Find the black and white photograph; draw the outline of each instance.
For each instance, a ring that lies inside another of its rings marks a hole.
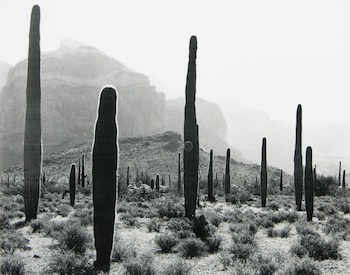
[[[0,274],[17,275],[75,274],[150,275],[350,275],[350,94],[350,0],[35,0],[0,0]]]

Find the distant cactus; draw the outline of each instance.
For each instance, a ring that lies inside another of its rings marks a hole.
[[[154,184],[155,186],[154,181],[154,180],[152,177],[150,185],[151,189],[154,189]]]
[[[107,271],[109,270],[110,258],[113,242],[113,237],[115,217],[116,196],[117,188],[116,188],[118,168],[118,141],[116,117],[117,109],[117,96],[115,88],[111,87],[105,87],[101,92],[98,111],[98,115],[95,127],[95,137],[93,146],[92,157],[93,196],[94,214],[94,230],[95,246],[97,254],[97,259],[94,264],[96,269]]]
[[[307,215],[307,219],[308,221],[312,221],[313,214],[314,194],[313,170],[312,159],[312,148],[309,146],[306,151],[306,156],[305,177],[305,204]]]
[[[32,219],[36,219],[37,213],[40,189],[40,181],[42,161],[41,127],[41,63],[40,40],[40,7],[36,4],[32,9],[30,26],[28,58],[27,80],[26,95],[26,110],[25,121],[24,144],[24,208],[27,222]]]
[[[224,180],[224,185],[225,195],[230,194],[230,150],[228,147],[226,155],[226,164]]]
[[[85,156],[83,153],[82,157],[82,161],[81,172],[81,184],[83,188],[85,185],[85,176],[86,178],[85,171]]]
[[[280,175],[280,192],[284,191],[283,190],[283,171],[281,168]]]
[[[178,157],[178,177],[177,188],[178,192],[181,192],[181,165],[180,161],[181,157],[181,155],[179,152]]]
[[[82,184],[81,183],[81,161],[79,156],[78,172],[78,185]]]
[[[208,178],[208,199],[211,203],[212,202],[215,200],[213,194],[213,150],[210,150],[210,159],[209,163]]]
[[[160,188],[160,181],[158,173],[156,176],[156,181],[155,188],[156,186],[156,191],[159,192]]]
[[[298,211],[301,211],[302,198],[303,194],[302,188],[303,186],[303,175],[302,154],[302,107],[299,103],[297,110],[296,121],[296,139],[294,157],[294,176],[295,192],[295,196],[297,208]]]
[[[74,206],[75,202],[76,186],[76,178],[75,171],[76,165],[74,164],[72,164],[71,167],[69,181],[69,185],[70,201],[70,205],[73,206]]]
[[[266,138],[264,137],[262,141],[262,153],[261,168],[261,172],[260,176],[261,180],[261,199],[262,207],[264,207],[266,206],[267,188],[267,170],[266,151]]]
[[[130,177],[129,171],[129,167],[127,167],[127,176],[126,183],[128,187],[130,183],[130,181],[129,177]]]
[[[197,40],[196,36],[192,36],[190,40],[188,70],[187,74],[186,89],[185,119],[184,124],[184,184],[185,206],[185,214],[189,219],[193,219],[195,215],[197,197],[198,181],[199,149],[198,127],[196,117],[195,103],[196,93],[196,62]]]
[[[341,161],[339,162],[339,166],[338,181],[338,186],[340,187],[342,184],[341,178],[342,180],[341,175]]]
[[[347,171],[343,170],[343,175],[342,188],[345,188],[346,186],[345,178],[346,176],[346,172]]]

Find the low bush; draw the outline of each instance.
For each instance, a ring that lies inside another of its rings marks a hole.
[[[151,255],[141,255],[135,258],[131,259],[130,259],[125,262],[124,263],[124,268],[126,269],[126,273],[132,275],[152,275],[156,273],[155,270],[153,263],[153,259]]]
[[[206,241],[211,235],[211,230],[209,225],[204,215],[201,215],[197,218],[196,216],[193,221],[193,225],[192,229],[195,234],[198,239],[199,237],[202,241]]]
[[[30,221],[30,226],[32,227],[32,231],[33,233],[37,232],[38,233],[45,232],[45,226],[47,225],[47,221],[44,222],[44,221],[37,219],[35,219]]]
[[[114,241],[114,245],[111,254],[111,261],[114,262],[123,262],[129,260],[127,259],[132,259],[136,257],[137,255],[135,246],[131,243],[127,243],[120,237],[116,237]]]
[[[166,217],[170,218],[183,217],[185,212],[185,210],[183,206],[178,203],[174,203],[170,198],[164,198],[157,203],[158,212],[161,217]]]
[[[7,254],[13,254],[16,249],[29,250],[30,248],[29,246],[28,248],[29,241],[27,238],[23,237],[24,236],[20,233],[16,231],[11,231],[13,232],[1,232],[1,237],[0,242],[1,250]]]
[[[202,256],[206,251],[206,246],[204,242],[196,238],[190,238],[186,239],[180,243],[179,249],[182,256],[187,258],[198,257]]]
[[[207,249],[209,253],[217,253],[220,247],[221,241],[222,243],[222,238],[218,236],[212,235],[214,236],[208,237],[206,241]]]
[[[242,260],[247,260],[253,253],[255,249],[255,246],[251,244],[247,243],[236,243],[232,245],[231,246],[229,249],[230,254],[232,254],[232,259],[235,260],[239,259]]]
[[[52,256],[47,268],[46,274],[75,274],[79,275],[88,274],[93,274],[93,267],[88,263],[88,259],[82,255],[76,254],[72,251],[62,251],[59,253],[57,253]]]
[[[330,234],[338,235],[343,239],[345,240],[350,239],[350,220],[341,216],[337,215],[334,216],[330,217],[329,217],[325,225],[324,230],[325,233]]]
[[[90,237],[82,227],[76,223],[73,223],[64,229],[61,233],[58,238],[59,245],[62,250],[70,250],[77,254],[84,254],[86,250],[90,243],[91,239]]]
[[[160,248],[162,253],[170,253],[175,245],[177,245],[179,242],[178,238],[173,234],[165,233],[161,234],[158,234],[155,238],[155,242]]]
[[[192,266],[184,260],[182,259],[176,259],[168,264],[165,268],[162,274],[167,275],[190,275],[191,273]]]
[[[288,226],[287,226],[280,229],[270,228],[267,229],[267,233],[268,237],[272,237],[273,238],[275,237],[288,238],[290,234],[291,228]]]
[[[135,217],[128,213],[124,213],[121,215],[119,215],[119,219],[124,222],[127,226],[133,227],[137,225],[137,219]]]
[[[161,222],[160,224],[159,218],[151,218],[150,220],[145,223],[146,227],[147,227],[149,232],[159,232],[161,227]]]
[[[300,259],[300,260],[296,258],[286,267],[286,269],[283,274],[288,275],[320,275],[321,271],[319,266],[316,262],[311,259],[307,257],[306,258]]]
[[[25,273],[25,265],[24,261],[17,256],[12,255],[10,256],[1,257],[1,274],[8,275],[24,275]]]

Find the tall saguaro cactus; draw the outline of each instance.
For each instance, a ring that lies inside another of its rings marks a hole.
[[[26,97],[25,133],[24,134],[24,201],[26,221],[36,218],[40,191],[40,182],[42,158],[41,129],[41,81],[40,70],[41,64],[40,41],[40,7],[36,5],[32,7],[29,38],[28,63]]]
[[[266,150],[266,138],[264,137],[262,141],[262,151],[261,170],[261,175],[260,173],[261,181],[261,199],[262,207],[264,207],[266,206],[267,188],[267,169]]]
[[[95,126],[95,132],[92,156],[93,197],[94,213],[93,222],[94,220],[94,232],[95,246],[97,254],[97,259],[95,262],[96,269],[109,270],[110,258],[113,240],[115,216],[117,172],[118,170],[118,141],[116,117],[117,109],[117,95],[114,87],[104,87],[101,93],[99,102],[98,115]]]
[[[69,182],[70,201],[71,206],[74,206],[75,202],[76,186],[76,166],[77,165],[73,164],[71,166]]]
[[[345,188],[346,186],[345,177],[346,179],[346,172],[347,171],[343,170],[343,177],[342,184],[342,188]]]
[[[210,153],[209,167],[208,172],[208,199],[211,203],[212,202],[214,201],[213,188],[213,151],[211,148]]]
[[[85,171],[85,156],[83,153],[82,157],[82,161],[81,172],[81,184],[83,188],[85,185],[85,176],[86,178]]]
[[[314,196],[314,185],[312,158],[312,148],[308,145],[306,152],[306,156],[305,177],[305,203],[307,215],[307,219],[308,221],[312,221],[313,214]]]
[[[230,150],[228,147],[226,155],[226,164],[224,180],[224,184],[225,194],[230,194]]]
[[[342,184],[341,173],[341,160],[339,163],[339,167],[338,182],[338,183],[339,188]]]
[[[296,140],[295,144],[294,161],[294,176],[295,192],[295,196],[297,208],[298,211],[301,211],[302,197],[303,193],[302,189],[303,185],[303,175],[302,154],[302,106],[299,104],[297,108],[296,123]]]
[[[182,154],[178,153],[178,179],[177,188],[178,192],[181,192],[181,162],[180,164],[181,155]]]
[[[283,190],[283,171],[281,168],[280,175],[280,192],[284,191]]]
[[[156,191],[159,192],[160,190],[160,179],[158,173],[156,176],[156,184],[155,182]]]
[[[186,86],[186,95],[184,127],[184,152],[183,156],[184,162],[184,185],[185,207],[185,216],[191,219],[195,217],[196,201],[198,185],[198,176],[199,154],[199,146],[198,127],[196,117],[195,101],[196,95],[196,63],[197,41],[197,37],[192,36],[190,40],[189,51],[189,58],[187,75]]]

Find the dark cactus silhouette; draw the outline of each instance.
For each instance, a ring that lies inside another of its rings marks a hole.
[[[345,180],[346,176],[346,172],[347,171],[343,170],[343,177],[342,184],[342,188],[345,188],[346,186],[346,181]]]
[[[160,181],[158,173],[156,176],[156,181],[155,188],[156,186],[156,191],[159,192],[160,188]]]
[[[197,197],[198,181],[199,149],[198,127],[196,117],[195,101],[196,95],[196,62],[197,40],[196,36],[192,36],[190,40],[189,51],[189,58],[187,75],[186,86],[186,95],[184,127],[184,153],[183,157],[184,167],[184,185],[185,207],[185,211],[186,217],[193,219],[195,215]]]
[[[261,188],[261,201],[262,207],[264,207],[266,206],[267,188],[267,170],[266,151],[266,138],[264,137],[262,141],[262,151],[261,170],[260,176]]]
[[[40,189],[40,182],[42,158],[41,131],[41,67],[40,36],[40,7],[36,4],[32,9],[30,25],[29,42],[27,79],[26,96],[26,109],[25,122],[24,145],[24,208],[27,222],[37,217],[37,213]]]
[[[302,197],[303,193],[302,189],[303,185],[303,175],[302,154],[302,108],[300,104],[299,104],[297,108],[296,123],[296,140],[295,144],[294,161],[294,177],[295,191],[295,195],[297,210],[301,212]]]
[[[212,202],[216,199],[214,199],[213,190],[213,150],[210,150],[210,158],[209,162],[208,177],[208,199],[211,203]]]
[[[130,178],[130,176],[129,172],[130,174],[129,167],[127,167],[127,176],[126,183],[128,187],[130,182],[129,176]]]
[[[230,150],[228,147],[226,155],[226,165],[224,179],[224,185],[225,195],[230,194]]]
[[[83,153],[82,157],[82,161],[81,172],[81,184],[83,188],[85,185],[85,176],[86,178],[85,171],[85,157]]]
[[[151,189],[154,189],[154,179],[152,177],[150,185]]]
[[[181,155],[179,152],[178,157],[178,177],[177,188],[178,192],[181,192],[181,165],[180,161],[181,159]]]
[[[280,192],[284,191],[283,190],[283,171],[281,168],[280,175]]]
[[[82,184],[81,183],[81,161],[79,156],[78,172],[78,185]]]
[[[341,178],[342,180],[341,175],[341,161],[339,162],[339,166],[338,181],[338,186],[340,187],[342,184]]]
[[[118,147],[117,124],[115,120],[117,111],[117,96],[115,88],[111,87],[105,87],[101,92],[98,111],[98,115],[95,127],[95,135],[92,154],[93,199],[94,211],[94,230],[95,246],[97,254],[97,258],[94,264],[97,270],[109,270],[110,256],[112,248],[115,217],[116,195],[117,188],[116,188],[118,165]]]
[[[313,214],[314,194],[314,184],[313,180],[314,180],[313,174],[312,155],[312,148],[308,145],[306,152],[306,156],[305,177],[305,204],[307,215],[307,219],[308,221],[312,221]]]
[[[76,186],[76,165],[74,164],[72,164],[71,167],[69,181],[69,185],[70,201],[70,205],[73,206],[74,206],[75,202]]]

